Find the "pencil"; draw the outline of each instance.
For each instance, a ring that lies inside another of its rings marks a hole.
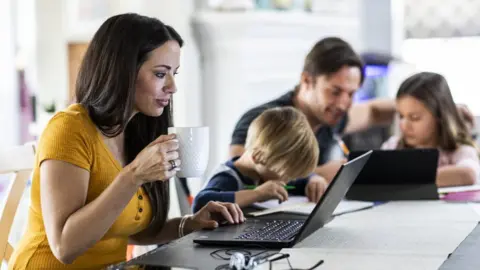
[[[295,186],[288,185],[284,185],[284,188],[287,190],[294,190],[295,188]],[[245,185],[246,189],[254,189],[258,186],[254,185],[246,185],[246,187]]]
[[[343,154],[347,157],[349,156],[350,152],[348,148],[344,142],[340,137],[336,136],[336,138],[335,138],[337,141],[342,150]]]

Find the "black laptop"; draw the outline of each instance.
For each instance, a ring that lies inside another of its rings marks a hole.
[[[364,167],[372,153],[368,152],[342,165],[340,169],[326,191],[324,195],[306,220],[281,220],[249,219],[243,224],[226,226],[220,227],[214,230],[204,230],[192,242],[205,245],[244,246],[268,248],[279,248],[290,247],[304,239],[329,222],[335,209],[344,197],[350,187]]]
[[[347,193],[346,198],[351,200],[374,201],[413,200],[433,200],[438,199],[438,190],[436,184],[436,176],[439,154],[437,149],[405,149],[403,150],[374,150],[369,160]],[[349,156],[350,161],[360,157],[368,151],[352,151]]]

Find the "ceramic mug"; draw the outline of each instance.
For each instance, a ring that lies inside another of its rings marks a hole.
[[[209,127],[171,127],[167,129],[169,134],[176,134],[176,138],[179,142],[179,158],[181,161],[180,169],[175,176],[187,178],[197,178],[202,177],[206,170],[208,164],[209,154]]]

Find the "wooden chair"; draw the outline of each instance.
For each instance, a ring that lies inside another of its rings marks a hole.
[[[7,196],[3,210],[0,219],[0,266],[5,259],[7,264],[14,250],[8,239],[13,222],[21,199],[30,176],[33,169],[35,157],[35,144],[31,143],[16,147],[6,150],[0,150],[0,174],[13,174],[9,188],[7,192]]]

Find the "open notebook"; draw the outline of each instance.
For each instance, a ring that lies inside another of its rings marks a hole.
[[[480,191],[480,184],[476,184],[478,185],[464,186],[456,186],[450,187],[438,188],[438,192],[441,194],[457,193],[462,192]]]
[[[261,216],[279,212],[297,214],[308,215],[312,212],[316,205],[315,203],[309,202],[307,198],[303,196],[289,196],[288,200],[280,204],[279,204],[278,200],[271,200],[264,202],[260,203],[256,203],[252,206],[261,210],[249,213],[249,215],[254,216]],[[361,210],[375,206],[373,202],[354,201],[348,200],[343,200],[337,207],[332,215],[340,215],[346,213]]]
[[[480,202],[480,185],[476,184],[478,185],[451,187],[439,188],[438,191],[442,200],[456,202]]]

